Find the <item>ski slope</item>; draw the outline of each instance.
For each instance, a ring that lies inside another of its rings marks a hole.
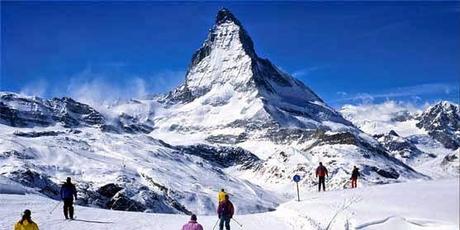
[[[235,217],[244,227],[239,227],[236,223],[232,223],[233,229],[295,230],[324,229],[390,229],[394,230],[403,229],[458,229],[459,223],[459,178],[433,181],[422,181],[366,187],[350,190],[342,190],[323,193],[309,192],[301,192],[301,202],[293,200],[283,204],[274,212],[243,215],[237,213]],[[32,210],[33,219],[39,224],[40,229],[54,230],[63,229],[71,230],[84,229],[133,229],[168,230],[180,229],[189,217],[184,215],[162,214],[116,211],[76,206],[76,221],[69,221],[63,220],[60,206],[50,215],[50,211],[58,202],[36,194],[13,194],[0,194],[0,229],[11,229],[13,225],[20,217],[22,211],[27,208]],[[198,221],[207,229],[212,229],[217,220],[217,216],[198,216]],[[3,188],[8,188],[8,191],[24,191],[20,189],[14,189],[14,185],[7,185],[0,181],[0,193],[4,192]]]

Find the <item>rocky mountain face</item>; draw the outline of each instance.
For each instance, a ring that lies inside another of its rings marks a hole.
[[[0,96],[0,122],[6,125],[17,127],[50,126],[54,125],[60,121],[65,127],[90,126],[102,126],[105,122],[104,116],[89,106],[75,101],[72,99],[67,97],[61,98],[55,98],[50,100],[46,100],[36,97],[24,97],[11,93],[2,93]]]
[[[0,123],[9,126],[23,128],[43,127],[52,126],[59,124],[66,128],[91,127],[95,127],[108,132],[148,133],[152,131],[151,123],[147,122],[142,122],[133,117],[123,113],[116,118],[110,118],[105,116],[88,105],[76,101],[71,98],[66,97],[60,98],[55,98],[48,100],[37,97],[27,97],[12,93],[0,93]]]
[[[443,144],[447,148],[454,150],[460,148],[460,112],[459,105],[458,105],[445,101],[436,104],[430,107],[423,112],[417,119],[418,120],[417,127],[425,129],[431,137]]]
[[[419,149],[411,139],[406,138],[399,135],[393,130],[387,134],[375,135],[374,136],[393,156],[410,165],[415,164],[411,161],[421,160],[421,158],[436,158],[436,155],[432,153],[426,153]]]
[[[215,24],[209,33],[208,37],[201,47],[193,56],[184,83],[164,97],[160,101],[168,105],[198,103],[228,110],[229,104],[233,103],[238,111],[245,116],[245,119],[232,119],[232,121],[222,125],[229,127],[247,127],[247,120],[262,121],[267,125],[273,123],[284,126],[294,125],[301,128],[306,127],[312,128],[319,126],[318,122],[329,120],[347,124],[351,124],[325,104],[316,94],[301,82],[281,71],[268,60],[258,57],[255,52],[253,42],[241,24],[230,11],[223,9],[218,12]]]

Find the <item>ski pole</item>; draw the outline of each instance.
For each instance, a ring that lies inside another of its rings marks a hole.
[[[231,219],[238,224],[242,229],[243,225],[238,222],[238,221],[233,218]]]
[[[61,202],[60,200],[49,213],[52,214],[57,207],[58,207]]]
[[[213,228],[212,229],[214,230],[218,223],[220,219],[218,219],[215,224]]]

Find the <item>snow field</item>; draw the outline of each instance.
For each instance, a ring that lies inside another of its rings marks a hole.
[[[457,230],[459,225],[459,179],[455,178],[435,181],[415,181],[404,183],[362,187],[352,190],[341,190],[322,193],[301,191],[301,201],[292,200],[281,205],[276,211],[256,214],[242,215],[235,214],[236,220],[244,226],[242,228],[232,221],[232,229],[295,230],[344,229],[384,229]],[[64,221],[61,212],[62,205],[50,214],[58,202],[36,194],[19,195],[15,194],[0,194],[0,229],[10,229],[19,218],[22,211],[27,208],[32,210],[33,219],[38,223],[41,229],[53,230],[62,229],[74,230],[79,229],[121,229],[125,230],[134,229],[167,230],[181,229],[182,225],[190,218],[184,215],[144,213],[107,210],[77,206],[76,211],[77,221]],[[217,216],[198,216],[198,221],[203,225],[204,229],[212,229],[217,220]]]

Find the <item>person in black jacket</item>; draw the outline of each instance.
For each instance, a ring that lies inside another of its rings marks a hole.
[[[351,184],[352,188],[356,188],[357,186],[357,181],[358,177],[360,177],[359,169],[355,166],[354,166],[351,177]]]
[[[74,199],[73,198],[77,199],[77,192],[74,184],[71,183],[71,178],[69,177],[68,176],[66,181],[62,186],[60,191],[61,199],[63,200],[64,204],[63,208],[65,219],[69,219],[69,215],[70,215],[70,219],[74,219],[74,212],[73,203]]]

